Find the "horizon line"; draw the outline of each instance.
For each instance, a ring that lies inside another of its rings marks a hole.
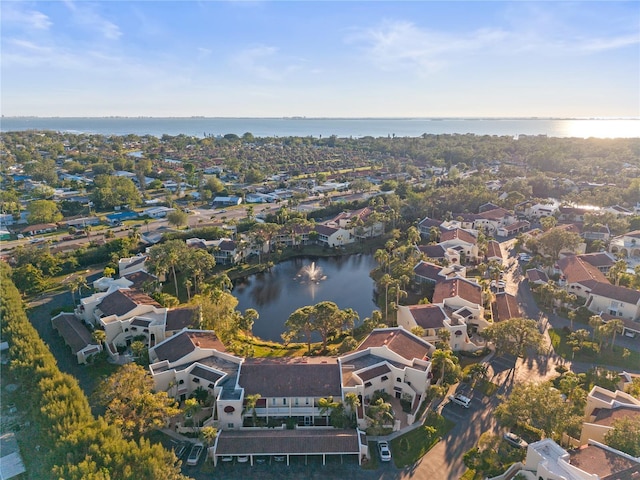
[[[3,115],[0,118],[7,119],[27,119],[31,118],[40,119],[241,119],[264,120],[435,120],[499,120],[503,119],[512,120],[640,120],[640,116],[428,116],[424,117],[416,116],[356,116],[352,117],[340,116],[244,116],[214,116],[192,115],[179,116],[129,115],[71,115],[67,116],[55,115],[50,116],[40,115]]]

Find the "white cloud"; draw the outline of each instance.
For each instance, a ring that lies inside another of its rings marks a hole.
[[[101,33],[103,37],[109,40],[116,40],[122,36],[122,32],[118,26],[114,23],[100,15],[92,6],[86,3],[77,3],[70,0],[66,0],[64,3],[72,13],[74,21],[85,28],[90,31],[97,31]]]
[[[247,48],[237,53],[232,61],[242,69],[254,76],[264,80],[275,81],[281,80],[291,73],[299,69],[298,65],[290,60],[282,58],[279,54],[278,48],[272,46],[258,45],[258,46]]]
[[[5,3],[3,6],[2,13],[3,23],[10,23],[31,30],[47,30],[51,27],[52,22],[48,16],[41,12],[36,10],[23,10],[19,9],[19,4],[13,2]]]

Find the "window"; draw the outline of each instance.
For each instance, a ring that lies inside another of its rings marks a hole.
[[[180,379],[182,380],[178,380],[180,381],[178,382],[180,385],[184,384],[184,380]]]
[[[396,380],[396,382],[402,382],[402,381],[401,377],[397,377]]]
[[[285,405],[287,405],[287,399],[285,398],[282,399],[282,404]]]
[[[275,406],[276,404],[276,400],[274,397],[272,400],[272,405]]]
[[[305,398],[305,405],[309,405],[309,398]]]
[[[298,406],[299,404],[299,399],[297,398],[295,398],[295,405]]]
[[[372,383],[371,382],[367,382],[363,385],[366,387],[371,387],[372,385]]]
[[[388,380],[388,376],[384,375],[386,376],[382,376],[381,379],[381,381],[385,381]]]
[[[200,381],[200,379],[199,378],[195,378],[195,377],[191,380],[195,383],[199,383]]]
[[[215,385],[213,383],[209,383],[208,386],[209,389],[214,389]]]
[[[228,428],[234,428],[234,423],[228,423]]]

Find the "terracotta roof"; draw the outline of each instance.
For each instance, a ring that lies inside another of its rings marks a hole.
[[[442,221],[429,218],[430,217],[426,217],[421,221],[419,222],[419,226],[422,227],[426,228],[437,227],[439,228],[442,223]]]
[[[426,255],[427,257],[435,259],[440,259],[445,258],[445,248],[440,245],[418,245],[418,250]]]
[[[515,296],[505,292],[501,292],[497,294],[496,293],[493,312],[494,318],[494,322],[498,322],[510,319],[511,318],[516,318],[521,317],[520,309]]]
[[[156,307],[162,307],[155,300],[146,294],[137,290],[117,290],[105,296],[98,305],[99,310],[106,316],[116,315],[117,316],[121,316],[129,312],[134,309],[139,305],[150,305]]]
[[[416,323],[416,324],[425,329],[438,329],[443,328],[444,324],[443,321],[448,317],[440,305],[434,304],[429,304],[425,305],[413,305],[408,307],[410,312]]]
[[[367,381],[377,377],[379,377],[391,371],[388,365],[385,363],[365,370],[361,370],[357,372],[358,377],[360,377],[362,381]]]
[[[538,269],[528,269],[526,272],[527,277],[529,281],[529,282],[533,283],[540,282],[548,283],[548,278],[547,274],[543,271]]]
[[[578,258],[585,261],[591,265],[595,267],[602,267],[613,266],[615,263],[615,259],[609,254],[605,252],[596,252],[587,254],[579,255]]]
[[[513,231],[520,229],[524,227],[530,227],[530,222],[526,221],[520,221],[501,227],[499,227],[504,229],[508,232]]]
[[[605,283],[609,283],[605,275],[596,268],[580,258],[580,257],[574,255],[570,255],[564,257],[558,261],[558,265],[562,271],[566,279],[567,283],[582,283],[586,281],[592,281]]]
[[[359,454],[359,443],[357,430],[344,430],[336,429],[322,430],[316,429],[282,430],[267,429],[247,431],[239,430],[222,430],[217,440],[216,455],[238,455],[261,454],[273,455],[296,454],[336,454],[340,453]]]
[[[440,280],[444,279],[444,277],[440,275],[443,267],[429,262],[422,261],[417,265],[413,269],[415,275],[432,280],[434,283]]]
[[[640,408],[620,407],[613,409],[601,408],[594,410],[593,414],[597,417],[590,423],[594,423],[605,426],[612,426],[616,420],[628,418],[629,419],[636,418],[640,418]]]
[[[401,328],[395,327],[396,328],[377,329],[370,333],[358,348],[360,351],[368,348],[385,346],[390,350],[400,355],[408,360],[429,358],[428,357],[432,347],[429,343],[422,340]]]
[[[92,343],[92,339],[91,334],[85,325],[71,313],[63,313],[52,319],[52,324],[62,337],[67,345],[71,348],[74,354],[76,354],[88,345]]]
[[[182,330],[184,328],[195,328],[199,327],[199,321],[198,308],[186,307],[169,310],[167,313],[165,330],[170,331]]]
[[[440,238],[440,243],[453,240],[459,240],[471,244],[477,244],[477,239],[473,235],[466,231],[461,229],[453,229],[451,230],[447,230],[441,233]]]
[[[213,331],[198,331],[188,330],[177,334],[167,339],[154,347],[153,350],[159,361],[166,360],[171,363],[176,362],[197,348],[206,349],[212,349],[221,352],[227,351],[222,343]]]
[[[626,287],[618,286],[607,283],[596,283],[591,289],[591,294],[597,295],[630,304],[637,305],[640,300],[640,291]]]
[[[320,224],[315,226],[315,231],[322,235],[329,236],[338,231],[338,230],[339,229]]]
[[[509,216],[512,214],[507,210],[503,208],[499,207],[494,209],[485,211],[480,213],[479,216],[484,219],[489,220],[502,220],[505,216]]]
[[[602,480],[626,480],[637,479],[640,474],[640,464],[618,454],[595,445],[586,445],[570,453],[570,464],[592,475],[597,475]]]
[[[494,258],[498,258],[502,259],[503,257],[501,249],[499,242],[492,240],[487,243],[487,251],[486,255],[487,259]]]
[[[432,303],[442,303],[445,299],[458,296],[463,299],[475,304],[482,305],[482,288],[478,285],[468,280],[456,277],[437,283],[434,292]]]
[[[337,359],[328,357],[314,357],[305,359],[275,358],[247,358],[241,367],[238,383],[244,389],[246,395],[259,394],[265,397],[295,397],[306,396],[311,397],[342,396],[340,370]]]

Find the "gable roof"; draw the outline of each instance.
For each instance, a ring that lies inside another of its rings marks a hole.
[[[166,360],[171,363],[176,362],[197,348],[206,349],[212,349],[221,352],[227,351],[224,346],[213,331],[187,330],[174,335],[154,347],[153,350],[159,361]]]
[[[421,245],[417,247],[420,252],[425,254],[428,258],[439,259],[445,258],[445,253],[446,251],[444,247],[438,244],[434,245]]]
[[[122,276],[131,282],[132,282],[131,288],[142,288],[146,282],[154,282],[158,278],[142,270],[128,274]]]
[[[630,304],[637,305],[640,301],[640,291],[626,287],[618,286],[607,283],[597,283],[591,287],[591,294],[597,295]]]
[[[539,282],[548,283],[549,280],[547,275],[544,271],[537,269],[529,269],[526,271],[526,275],[530,283],[534,283]]]
[[[443,328],[444,325],[443,321],[448,318],[445,312],[439,304],[428,304],[426,305],[414,305],[408,306],[408,308],[417,325],[425,329],[438,329]]]
[[[373,330],[365,340],[360,345],[357,350],[362,351],[368,348],[385,346],[390,350],[408,360],[419,359],[427,359],[432,347],[430,344],[401,328],[397,327],[392,328],[378,329]]]
[[[263,397],[286,397],[305,396],[312,397],[341,396],[341,387],[340,368],[336,358],[324,357],[305,357],[304,359],[296,358],[247,358],[241,367],[238,383],[245,391],[245,395],[259,394]]]
[[[198,307],[186,307],[182,308],[177,308],[169,310],[166,317],[166,331],[172,331],[181,330],[184,328],[197,328],[198,326],[199,314]]]
[[[521,317],[520,309],[515,296],[505,292],[496,293],[493,312],[494,318],[494,322],[498,322],[510,319],[511,318],[516,318]]]
[[[430,262],[420,261],[413,269],[415,275],[432,280],[434,283],[445,278],[439,274],[443,268],[442,266],[431,263]]]
[[[502,220],[505,216],[509,216],[512,214],[507,210],[503,208],[499,207],[491,210],[484,211],[478,214],[482,219],[491,220]]]
[[[482,305],[482,288],[477,284],[465,279],[457,277],[456,277],[437,283],[434,292],[432,303],[442,303],[445,299],[458,296],[463,299],[475,304]]]
[[[421,221],[419,223],[419,227],[422,227],[426,229],[430,229],[431,227],[435,227],[439,228],[442,223],[440,220],[430,219],[432,218],[426,217]]]
[[[54,327],[64,339],[66,344],[70,347],[73,353],[76,354],[82,350],[88,345],[93,343],[91,334],[86,326],[72,313],[63,313],[51,319]]]
[[[339,229],[320,224],[319,224],[315,226],[314,230],[319,234],[327,236],[327,237],[330,236],[339,230]]]
[[[568,255],[558,261],[558,265],[566,279],[567,283],[587,283],[590,287],[592,282],[596,282],[609,283],[605,275],[596,268],[577,256],[573,255]]]
[[[447,230],[442,232],[440,236],[440,244],[449,241],[458,240],[467,243],[476,245],[477,239],[473,235],[466,231],[461,229],[455,228],[457,229]]]
[[[491,258],[498,258],[502,259],[503,258],[501,248],[499,242],[495,241],[496,240],[492,240],[487,243],[487,251],[486,256],[488,259]]]
[[[600,267],[604,267],[613,266],[615,263],[615,259],[609,253],[605,252],[594,252],[577,256],[582,260],[597,268]]]
[[[119,317],[133,310],[139,305],[150,305],[156,307],[162,306],[152,298],[146,294],[137,290],[119,289],[105,296],[98,305],[99,310],[106,316],[115,315]]]

